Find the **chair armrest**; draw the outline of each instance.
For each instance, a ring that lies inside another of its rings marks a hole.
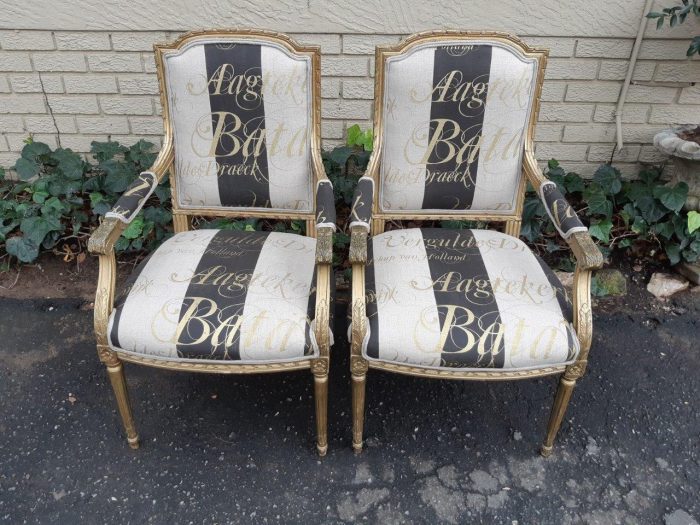
[[[351,237],[349,258],[351,263],[366,263],[367,257],[367,239],[371,223],[374,192],[374,179],[365,176],[360,178],[353,196],[350,218],[350,223]]]
[[[151,171],[144,171],[130,184],[109,212],[105,214],[105,218],[114,218],[128,225],[138,214],[145,203],[155,190],[159,182],[157,175]]]
[[[161,149],[151,169],[141,173],[137,179],[130,185],[111,210],[106,214],[105,218],[92,234],[88,242],[88,251],[94,254],[107,255],[113,248],[115,243],[128,223],[136,216],[157,185],[167,173],[174,160],[174,153],[171,139],[166,136]]]
[[[100,255],[107,255],[112,252],[114,245],[126,227],[126,223],[114,217],[106,217],[101,223],[93,232],[88,241],[88,250],[91,254]]]
[[[336,219],[335,200],[332,183],[327,178],[323,178],[318,181],[316,192],[316,222],[315,226],[317,243],[316,248],[316,262],[320,264],[328,264],[332,263],[333,234],[336,229]]]
[[[535,189],[543,203],[547,212],[557,231],[568,244],[574,255],[578,267],[582,270],[592,270],[602,267],[604,259],[599,249],[592,239],[587,229],[580,220],[575,212],[558,189],[555,183],[547,179],[541,171],[533,154],[530,149],[526,149],[524,160],[524,170],[527,177]]]

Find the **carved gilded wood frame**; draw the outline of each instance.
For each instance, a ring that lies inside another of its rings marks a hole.
[[[311,57],[311,81],[310,85],[312,106],[310,138],[312,172],[314,184],[327,177],[322,164],[320,149],[320,48],[316,46],[301,46],[286,35],[270,31],[246,29],[236,30],[221,29],[189,32],[172,43],[154,46],[164,124],[164,136],[162,148],[151,170],[157,174],[159,181],[169,174],[172,191],[173,220],[175,232],[190,230],[192,216],[247,217],[274,219],[305,219],[307,236],[317,237],[316,262],[316,277],[315,334],[320,352],[318,358],[302,361],[255,364],[241,362],[201,363],[157,359],[120,352],[109,347],[107,335],[108,321],[114,302],[116,279],[116,266],[114,246],[125,227],[124,223],[112,218],[105,219],[89,239],[89,251],[99,256],[99,272],[94,314],[94,324],[99,358],[106,365],[129,442],[132,448],[137,448],[139,443],[130,406],[122,361],[171,370],[233,374],[268,373],[310,369],[314,377],[317,433],[317,448],[320,455],[325,455],[327,448],[327,396],[330,340],[329,327],[330,292],[332,252],[332,232],[326,228],[315,231],[315,193],[312,212],[285,212],[250,209],[199,208],[189,210],[181,207],[176,196],[177,183],[174,171],[174,158],[173,129],[170,121],[164,64],[164,57],[194,42],[219,38],[227,39],[265,41],[282,46],[293,55]]]
[[[602,256],[586,231],[572,234],[567,241],[577,260],[573,291],[574,325],[580,344],[580,352],[576,362],[568,366],[549,366],[537,369],[515,371],[492,369],[462,371],[455,369],[438,370],[365,359],[362,355],[362,343],[366,335],[365,280],[368,234],[362,226],[354,226],[351,232],[350,259],[352,266],[352,299],[351,368],[353,391],[353,448],[359,452],[362,448],[366,375],[369,368],[422,377],[452,379],[497,381],[530,378],[562,374],[541,454],[549,455],[575,382],[585,371],[592,335],[592,320],[590,302],[590,284],[591,270],[602,265]],[[537,189],[546,180],[534,157],[533,136],[538,114],[548,50],[532,48],[516,37],[502,32],[484,31],[467,32],[442,30],[414,34],[395,46],[376,47],[375,66],[374,146],[366,175],[373,178],[376,188],[380,188],[380,166],[382,161],[383,111],[386,60],[390,57],[407,53],[418,45],[466,39],[470,42],[496,42],[526,58],[534,58],[538,64],[533,106],[525,133],[522,167],[524,176],[520,178],[515,210],[512,214],[488,214],[465,211],[440,213],[390,212],[383,211],[376,195],[373,200],[371,234],[383,233],[386,221],[397,220],[438,220],[461,219],[504,222],[505,233],[518,237],[520,232],[524,197],[528,180]]]

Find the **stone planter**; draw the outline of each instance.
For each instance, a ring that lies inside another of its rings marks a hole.
[[[660,151],[674,157],[674,171],[671,181],[674,185],[680,182],[685,182],[689,188],[688,196],[685,205],[685,209],[700,211],[700,143],[683,139],[679,134],[695,130],[698,126],[694,125],[688,125],[664,130],[656,134],[654,138],[654,146]]]

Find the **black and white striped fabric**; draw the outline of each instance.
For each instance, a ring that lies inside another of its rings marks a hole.
[[[316,207],[317,211],[316,218],[316,228],[330,228],[335,232],[336,226],[336,220],[335,197],[333,191],[333,186],[330,180],[320,180],[317,185],[316,194]]]
[[[169,114],[174,130],[175,164],[177,180],[177,198],[181,206],[187,208],[218,207],[235,208],[248,207],[281,210],[311,211],[313,203],[312,172],[310,165],[310,140],[312,107],[310,86],[312,69],[310,56],[294,56],[281,45],[265,41],[239,40],[232,38],[207,41],[197,41],[177,51],[165,53],[165,74],[168,94]]]
[[[350,227],[361,226],[365,228],[369,231],[374,197],[374,180],[370,177],[363,176],[359,180],[353,195],[353,197],[350,220]]]
[[[386,62],[383,106],[384,120],[382,133],[383,155],[381,170],[380,204],[383,211],[468,210],[481,212],[513,214],[520,181],[524,138],[533,106],[538,64],[536,59],[523,57],[516,51],[499,43],[461,39],[453,42],[421,44],[404,54],[388,58]]]
[[[138,214],[147,200],[154,191],[158,184],[158,179],[154,172],[146,171],[139,174],[136,180],[131,183],[117,201],[110,211],[104,215],[108,218],[115,218],[127,224],[131,222]]]
[[[116,301],[109,323],[109,340],[112,348],[156,358],[194,360],[263,362],[280,362],[311,358],[319,354],[312,327],[315,308],[315,239],[288,233],[218,230],[197,230],[177,234],[165,242],[139,266]]]
[[[369,248],[366,282],[367,311],[369,330],[363,345],[363,354],[370,359],[431,368],[485,369],[531,369],[574,362],[579,350],[578,341],[572,326],[572,306],[566,291],[551,270],[520,239],[492,230],[402,229],[383,233],[372,238]]]
[[[556,229],[565,240],[575,232],[589,231],[582,223],[574,210],[560,191],[555,182],[549,181],[542,184],[539,189],[540,197]]]

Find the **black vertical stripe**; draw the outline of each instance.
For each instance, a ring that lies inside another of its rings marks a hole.
[[[212,134],[219,136],[215,149],[220,200],[223,206],[245,206],[270,207],[268,168],[265,140],[265,120],[262,84],[261,45],[236,43],[238,44],[205,44],[205,53],[209,98],[212,115]],[[217,134],[217,128],[223,132]]]
[[[469,209],[473,201],[478,165],[478,150],[484,119],[491,63],[492,47],[488,45],[457,45],[435,47],[429,140],[442,139],[429,152],[426,167],[426,183],[422,209]]]
[[[315,308],[317,288],[316,283],[316,279],[317,275],[315,270],[313,273],[310,289],[309,297],[307,305],[307,313],[305,323],[305,343],[303,355],[308,356],[313,354],[313,346],[311,342],[311,332],[313,328],[311,325],[311,321],[315,319]],[[332,301],[329,305],[330,310],[332,313],[332,308],[330,308]],[[333,281],[333,277],[331,274],[331,281]]]
[[[115,299],[114,308],[114,319],[109,337],[111,344],[117,348],[121,348],[118,336],[120,319],[123,308],[128,296],[146,265],[154,254],[152,253],[141,261],[135,269],[129,276]]]
[[[573,306],[571,301],[565,288],[555,274],[541,258],[535,254],[533,254],[543,271],[556,296],[562,315],[569,324],[573,323]],[[571,329],[567,329],[567,336],[568,352],[567,361],[573,359],[575,355],[575,348],[573,336]]]
[[[214,235],[203,253],[188,287],[180,312],[176,344],[179,357],[211,359],[240,360],[240,331],[247,292],[263,246],[268,236],[267,232],[244,232],[229,230],[221,230]]]
[[[377,288],[375,279],[375,275],[373,251],[373,238],[368,239],[367,256],[367,263],[365,268],[366,298],[366,315],[369,320],[369,325],[366,329],[370,330],[370,335],[367,350],[367,356],[375,359],[379,358],[379,332],[378,303]],[[384,322],[391,322],[389,319]]]
[[[441,367],[482,367],[503,368],[505,360],[505,349],[504,330],[493,288],[476,240],[471,230],[421,229],[440,321],[441,334],[447,333],[441,352]]]

